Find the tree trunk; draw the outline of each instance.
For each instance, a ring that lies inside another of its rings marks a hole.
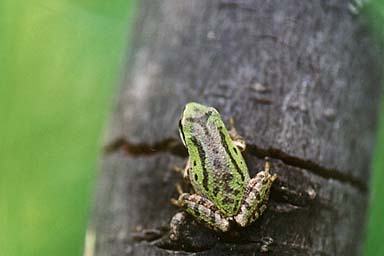
[[[116,108],[112,115],[105,142],[106,146],[93,215],[87,235],[86,255],[121,255],[282,255],[359,255],[361,251],[368,195],[371,150],[374,142],[380,79],[379,50],[366,31],[363,18],[350,11],[347,1],[328,0],[324,1],[234,0],[168,0],[158,1],[144,0],[141,5],[125,77]],[[264,156],[269,156],[272,161],[272,172],[279,176],[273,186],[268,208],[261,218],[247,228],[239,228],[225,234],[213,232],[198,224],[189,216],[178,230],[180,236],[176,242],[169,239],[169,223],[173,215],[180,210],[170,204],[170,199],[178,196],[175,184],[182,181],[181,176],[171,170],[174,165],[183,166],[188,158],[178,136],[177,123],[184,105],[190,100],[216,107],[227,124],[230,117],[234,117],[237,130],[249,143],[244,155],[252,176],[262,169]]]

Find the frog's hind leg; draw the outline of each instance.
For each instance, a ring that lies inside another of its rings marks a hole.
[[[268,161],[266,161],[265,170],[257,174],[256,177],[250,180],[247,185],[246,190],[239,213],[234,217],[235,221],[241,226],[243,227],[255,220],[261,215],[266,208],[266,202],[268,201],[270,188],[273,182],[276,178],[276,176],[269,173],[270,166]]]
[[[218,208],[211,202],[207,198],[194,194],[184,193],[180,195],[178,200],[173,201],[173,205],[174,204],[185,209],[187,213],[188,213],[195,217],[202,222],[207,225],[214,229],[219,230],[224,232],[228,231],[230,225],[229,218],[222,215]]]
[[[237,131],[234,126],[234,120],[232,116],[229,121],[229,128],[228,132],[234,144],[238,147],[241,152],[245,151],[246,147],[246,144],[244,138],[240,136],[237,132]]]

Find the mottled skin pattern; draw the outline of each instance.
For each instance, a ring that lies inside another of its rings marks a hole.
[[[217,110],[197,103],[187,103],[179,123],[180,135],[184,144],[188,148],[189,158],[188,163],[184,171],[184,178],[192,184],[196,194],[182,193],[178,200],[172,201],[177,205],[183,208],[190,214],[194,216],[201,222],[216,230],[228,231],[232,222],[244,227],[258,218],[266,207],[272,183],[276,177],[269,174],[269,165],[267,161],[265,170],[257,174],[255,178],[250,179],[247,166],[240,151],[245,148],[244,140],[233,129],[228,132]]]

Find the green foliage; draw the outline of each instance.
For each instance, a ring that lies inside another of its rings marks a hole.
[[[110,108],[109,103],[119,81],[119,70],[123,63],[127,44],[129,23],[131,19],[134,5],[133,1],[119,0],[110,1],[98,0],[52,0],[48,1],[38,0],[23,1],[17,0],[0,0],[0,114],[1,118],[0,135],[0,255],[8,256],[31,255],[81,255],[97,168],[97,157],[100,146],[100,135]]]
[[[365,246],[365,255],[370,256],[380,256],[384,255],[384,245],[383,241],[384,231],[384,206],[383,202],[384,190],[384,160],[383,156],[384,148],[384,104],[382,104],[380,121],[378,137],[376,144],[375,152],[373,160],[371,183],[370,205],[369,209],[367,235]]]
[[[384,151],[384,105],[382,100],[380,115],[380,119],[375,151],[373,159],[371,182],[370,204],[368,218],[367,236],[364,251],[364,255],[369,256],[380,256],[384,255],[384,245],[383,241],[384,231],[384,206],[383,202],[384,192],[384,159],[383,155]],[[378,40],[382,45],[384,42],[384,31],[383,27],[384,23],[384,0],[374,0],[367,7],[367,13],[372,25],[373,31]]]

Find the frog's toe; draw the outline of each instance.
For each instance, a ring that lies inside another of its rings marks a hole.
[[[179,194],[180,195],[184,194],[182,187],[180,183],[177,183],[176,185],[176,189]]]
[[[182,202],[179,201],[179,200],[172,198],[170,201],[171,204],[177,206],[178,207],[182,207]]]
[[[171,204],[172,204],[179,207],[183,208],[185,206],[185,202],[188,198],[191,195],[187,193],[183,193],[182,190],[178,198],[179,199],[176,199],[172,198],[171,200]]]
[[[233,141],[236,147],[237,146],[241,152],[245,151],[246,147],[246,144],[243,138],[239,137],[241,138],[237,138],[239,139]]]

